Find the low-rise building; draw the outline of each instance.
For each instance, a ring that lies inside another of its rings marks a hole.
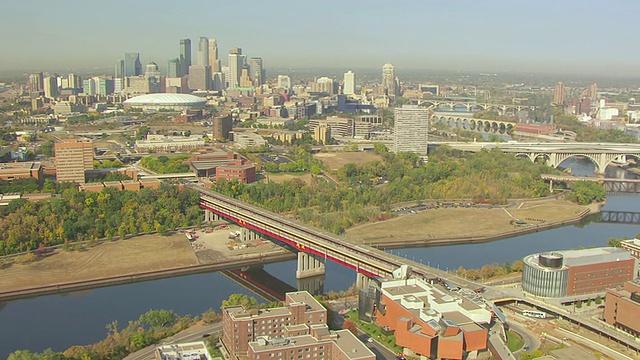
[[[182,343],[165,345],[157,347],[154,355],[156,360],[209,360],[213,359],[206,346],[203,341],[195,341],[197,342]]]
[[[416,355],[431,358],[462,359],[464,354],[475,354],[479,351],[487,349],[488,327],[492,319],[492,314],[484,303],[474,302],[433,285],[428,284],[421,279],[411,278],[404,280],[382,280],[379,291],[380,299],[374,311],[373,316],[377,324],[386,329],[394,331],[397,345],[404,347],[406,355]]]
[[[302,324],[302,325],[287,327],[288,336],[279,338],[271,338],[267,336],[258,337],[257,341],[249,343],[248,359],[271,359],[294,360],[304,359],[323,360],[345,360],[349,359],[368,360],[376,359],[375,354],[368,348],[353,334],[348,330],[331,331],[326,324],[310,325]]]
[[[637,337],[640,336],[640,279],[634,282],[630,281],[626,282],[623,286],[608,290],[605,297],[605,305],[604,318],[605,322],[632,334]]]
[[[523,260],[522,287],[524,291],[538,296],[555,298],[583,294],[593,294],[604,291],[608,288],[619,286],[628,281],[632,280],[637,272],[637,266],[635,260],[627,250],[613,247],[603,247],[586,249],[559,251],[528,255]]]
[[[256,133],[251,131],[238,131],[234,130],[233,135],[233,141],[236,147],[242,148],[257,147],[268,145],[267,144],[266,140]]]
[[[237,180],[238,182],[247,184],[252,183],[256,181],[256,169],[254,164],[250,162],[243,160],[238,160],[231,162],[227,162],[227,163],[216,168],[216,180],[224,179],[228,181]]]
[[[20,178],[35,178],[38,182],[42,183],[44,179],[43,176],[43,168],[41,164],[37,162],[15,162],[11,163],[0,163],[0,179],[7,181],[9,181]]]
[[[188,151],[192,149],[196,149],[205,145],[204,139],[200,136],[193,135],[188,137],[179,137],[163,136],[162,138],[158,138],[143,140],[137,140],[135,144],[136,151],[141,152],[153,152],[164,153],[180,151]]]

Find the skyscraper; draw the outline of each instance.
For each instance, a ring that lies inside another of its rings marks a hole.
[[[427,156],[429,120],[429,113],[428,109],[414,105],[405,105],[400,108],[395,108],[394,113],[394,131],[395,135],[394,146],[394,152],[410,152],[425,156]]]
[[[560,82],[556,85],[555,89],[554,98],[554,102],[552,102],[556,105],[561,106],[565,104],[565,88],[563,83],[561,82]]]
[[[189,67],[192,65],[192,59],[191,40],[187,38],[188,39],[180,39],[180,56],[179,58],[180,62],[181,72],[180,76],[184,76],[188,74]]]
[[[249,59],[249,65],[248,63],[249,68],[250,78],[252,79],[254,86],[258,87],[264,83],[265,79],[265,71],[263,65],[263,59],[259,57],[253,57]]]
[[[355,74],[351,71],[349,71],[344,74],[344,78],[343,93],[346,95],[351,95],[355,94],[355,80],[356,82]]]
[[[243,66],[244,59],[242,55],[242,48],[230,48],[228,58],[229,73],[229,77],[227,80],[229,89],[234,89],[238,87],[241,73]]]
[[[135,76],[142,75],[142,65],[140,59],[139,53],[125,53],[124,60],[124,77]]]
[[[208,66],[209,64],[209,42],[208,38],[204,37],[200,37],[197,56],[197,65]]]
[[[290,76],[286,75],[278,75],[277,80],[277,87],[286,89],[290,91],[292,85]]]
[[[210,66],[206,65],[192,65],[189,69],[189,80],[188,85],[191,90],[209,90],[211,87],[211,70]]]
[[[394,66],[391,64],[385,64],[382,69],[382,85],[384,93],[389,96],[393,97],[397,96],[397,92],[394,71]]]
[[[173,78],[180,77],[183,75],[179,57],[174,59],[172,59],[168,60],[168,66],[167,77]]]
[[[597,100],[597,84],[595,83],[589,86],[589,95],[590,99],[594,101]]]
[[[221,66],[220,64],[218,48],[216,39],[212,38],[208,38],[208,52],[209,60],[208,65],[211,66],[212,73],[216,73],[221,71]]]
[[[29,87],[30,91],[35,92],[39,92],[44,91],[44,80],[43,73],[40,72],[36,73],[30,74],[29,79]]]
[[[53,76],[48,76],[50,77],[45,77],[43,80],[45,97],[48,98],[53,99],[57,98],[59,94],[58,87],[57,77]]]

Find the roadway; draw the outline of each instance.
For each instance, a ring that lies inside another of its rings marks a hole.
[[[573,153],[577,152],[602,153],[616,153],[625,154],[640,153],[640,145],[633,144],[611,143],[563,142],[467,142],[450,142],[445,141],[441,142],[430,142],[430,145],[445,145],[455,149],[478,152],[483,149],[489,149],[498,148],[506,152],[520,152],[524,153],[535,152],[558,152],[565,153],[569,152]]]

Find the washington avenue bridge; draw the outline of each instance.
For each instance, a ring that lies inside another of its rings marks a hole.
[[[328,260],[358,272],[357,285],[366,288],[369,278],[382,277],[388,277],[392,275],[393,271],[408,263],[412,263],[412,275],[426,279],[433,279],[437,277],[445,277],[446,273],[399,257],[374,248],[369,246],[358,244],[347,239],[339,237],[285,218],[280,215],[220,194],[195,184],[184,185],[200,193],[200,207],[205,210],[205,220],[216,220],[221,217],[232,221],[240,225],[245,229],[267,236],[283,243],[298,251],[298,267],[295,276],[300,279],[324,274],[324,261]],[[464,285],[474,289],[483,285],[466,280]]]
[[[557,167],[565,160],[574,157],[582,157],[590,159],[595,165],[597,173],[603,173],[607,166],[613,163],[626,163],[627,158],[634,158],[640,160],[640,145],[633,144],[605,143],[549,142],[548,143],[516,142],[472,142],[468,143],[462,142],[430,142],[431,146],[445,145],[453,149],[474,152],[478,152],[484,149],[491,149],[496,148],[500,149],[504,152],[513,153],[517,156],[529,158],[532,162],[544,160],[548,166]]]

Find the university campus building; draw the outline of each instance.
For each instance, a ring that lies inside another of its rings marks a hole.
[[[381,280],[379,292],[380,299],[374,307],[373,318],[376,324],[394,333],[397,345],[404,347],[406,355],[431,358],[462,359],[470,355],[477,355],[478,351],[487,349],[489,325],[492,319],[492,313],[483,302],[475,302],[426,283],[424,280],[411,278],[404,280]]]
[[[226,307],[222,309],[223,327],[222,348],[231,360],[346,360],[350,359],[367,360],[375,360],[375,355],[348,330],[331,331],[326,324],[327,318],[327,310],[309,293],[305,291],[286,293],[284,307],[264,309],[245,309],[241,306]]]

